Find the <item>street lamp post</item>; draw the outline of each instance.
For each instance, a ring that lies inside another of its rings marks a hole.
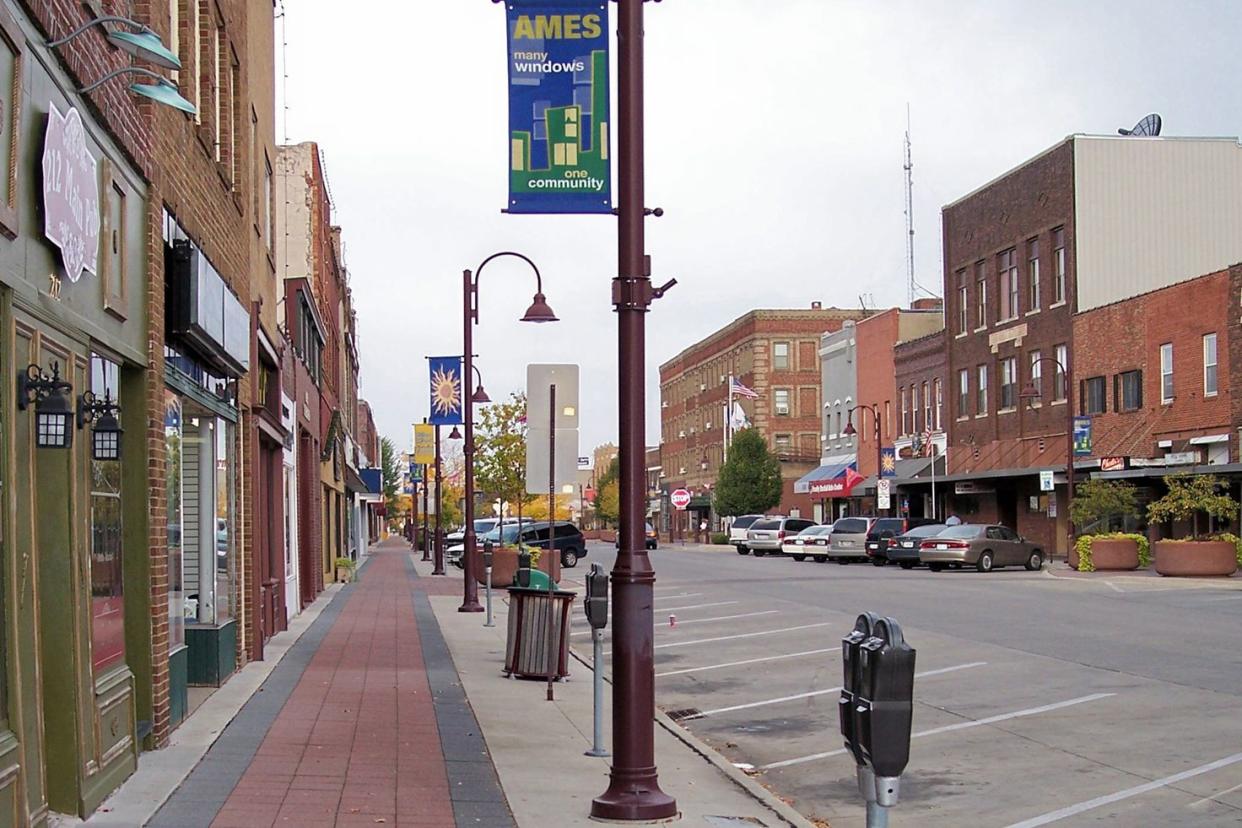
[[[876,473],[877,512],[881,511],[878,506],[879,492],[879,483],[882,476],[883,465],[882,460],[881,426],[876,407],[869,404],[859,404],[850,408],[847,414],[847,424],[842,433],[846,436],[855,436],[857,431],[852,422],[852,413],[858,409],[866,409],[871,413],[874,427],[874,436],[876,447],[877,466]],[[890,511],[891,508],[884,510],[886,514]]]
[[[1031,369],[1044,362],[1049,362],[1059,370],[1064,378],[1065,386],[1066,430],[1066,485],[1067,557],[1074,547],[1074,527],[1071,510],[1074,497],[1074,441],[1073,436],[1074,418],[1072,402],[1072,379],[1069,355],[1066,349],[1066,364],[1051,356],[1042,356],[1031,362]],[[1036,386],[1032,377],[1019,393],[1019,399],[1031,405],[1041,397],[1041,389]]]
[[[480,383],[475,394],[466,394],[463,388],[464,460],[464,526],[463,549],[463,602],[458,612],[482,612],[483,608],[478,599],[473,563],[476,540],[474,529],[474,443],[473,402],[487,400]],[[557,321],[542,292],[541,276],[535,263],[523,254],[504,250],[488,257],[473,271],[463,270],[463,377],[472,377],[474,372],[472,330],[479,320],[478,280],[484,267],[495,258],[514,257],[525,261],[534,271],[537,284],[536,294],[521,321],[539,323]],[[475,395],[480,395],[484,399],[476,400]]]
[[[620,463],[619,544],[611,579],[613,587],[613,758],[608,789],[592,801],[591,817],[610,820],[661,820],[677,815],[677,801],[660,789],[654,753],[654,680],[653,590],[655,575],[645,548],[643,496],[645,492],[645,315],[653,298],[658,298],[672,283],[653,290],[644,241],[643,0],[619,0],[618,49],[618,177],[620,182],[618,210],[618,276],[612,283],[612,298],[618,320],[619,366],[619,450]]]
[[[440,427],[438,423],[434,428],[435,451],[434,460],[435,490],[434,502],[435,506],[434,537],[434,558],[433,575],[445,575],[444,562],[444,538],[441,521],[442,507],[442,476]]]

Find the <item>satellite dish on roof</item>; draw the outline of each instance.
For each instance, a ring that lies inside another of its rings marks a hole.
[[[1144,117],[1137,123],[1133,129],[1118,129],[1119,134],[1125,136],[1155,137],[1160,135],[1162,123],[1161,118],[1158,114],[1153,113]]]

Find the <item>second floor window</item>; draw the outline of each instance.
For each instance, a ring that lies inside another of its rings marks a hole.
[[[1037,350],[1030,352],[1029,358],[1029,375],[1031,385],[1041,397],[1043,392],[1042,383],[1042,371],[1041,352]],[[1033,404],[1042,402],[1042,399],[1031,400]]]
[[[773,368],[776,370],[788,370],[790,366],[790,361],[789,357],[790,351],[790,343],[786,342],[777,342],[773,344]]]
[[[968,316],[969,312],[968,303],[968,291],[966,283],[966,273],[964,269],[957,272],[958,283],[957,294],[957,306],[958,334],[965,334],[968,330]]]
[[[1106,394],[1105,378],[1101,376],[1089,378],[1083,381],[1080,404],[1080,413],[1086,415],[1096,415],[1105,413],[1107,405]]]
[[[1065,370],[1068,366],[1068,351],[1066,343],[1055,346],[1054,352],[1057,363],[1054,376],[1054,401],[1065,401],[1067,397],[1067,383]]]
[[[1017,402],[1016,357],[1009,357],[1001,360],[1000,364],[1001,372],[1000,401],[1000,409],[1004,410],[1016,408]]]
[[[935,405],[935,428],[938,432],[942,427],[942,407],[943,403],[942,386],[940,378],[936,378],[934,381]]]
[[[964,417],[968,415],[969,395],[969,374],[968,369],[959,369],[959,387],[957,403],[957,413],[958,417]]]
[[[1114,407],[1116,411],[1125,412],[1136,411],[1142,407],[1142,372],[1138,370],[1133,370],[1114,375]]]
[[[1218,393],[1217,350],[1217,336],[1214,332],[1203,336],[1204,396],[1214,396]]]
[[[1065,233],[1064,228],[1060,227],[1052,230],[1054,259],[1053,288],[1053,294],[1052,299],[1054,305],[1065,301],[1066,265]]]
[[[1019,313],[1019,278],[1015,250],[1011,249],[1000,253],[999,258],[999,287],[1001,292],[1002,312],[1002,319],[1007,320],[1016,318]]]
[[[924,430],[931,430],[933,427],[932,410],[932,401],[929,393],[929,387],[927,382],[922,382],[922,394],[924,405],[924,423],[923,421]]]
[[[911,408],[911,433],[916,434],[920,432],[919,419],[920,399],[918,386],[913,384],[910,386]]]
[[[988,325],[987,304],[987,281],[984,263],[980,262],[976,266],[977,306],[977,315],[976,328],[984,328]]]
[[[908,393],[907,388],[903,386],[900,390],[901,418],[900,436],[904,436],[910,433],[909,428],[908,409]]]
[[[1029,291],[1029,311],[1038,310],[1041,306],[1040,278],[1039,241],[1037,237],[1028,241],[1027,249]]]
[[[790,409],[790,399],[791,393],[789,389],[774,389],[774,411],[777,416],[789,416],[791,412]]]
[[[1172,402],[1174,397],[1173,370],[1173,347],[1172,343],[1161,344],[1160,351],[1161,385],[1161,403],[1166,404]]]
[[[978,378],[977,382],[976,399],[976,415],[979,416],[988,414],[988,370],[986,365],[978,365],[977,370]]]

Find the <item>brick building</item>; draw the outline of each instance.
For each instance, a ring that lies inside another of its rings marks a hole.
[[[898,510],[913,517],[944,517],[945,486],[937,483],[946,474],[947,416],[945,397],[946,381],[946,335],[942,324],[939,330],[897,343],[893,350],[894,371],[899,400],[904,394],[910,411],[909,424],[899,429],[894,444],[898,460],[894,481]],[[931,448],[926,448],[929,436]]]
[[[811,516],[814,500],[809,494],[793,492],[795,482],[820,462],[820,338],[825,332],[839,330],[845,321],[863,318],[864,311],[820,307],[816,302],[810,309],[752,310],[661,364],[661,465],[669,489],[688,488],[694,497],[688,510],[675,516],[690,527],[711,516],[711,491],[724,456],[726,430],[724,421],[730,375],[759,395],[754,399],[735,397],[750,425],[758,430],[781,461],[784,490],[781,503],[773,511]]]
[[[1066,510],[1063,473],[1052,496],[1038,490],[1038,471],[1065,469],[1067,416],[1078,389],[1065,378],[1073,375],[1072,315],[1226,267],[1242,257],[1242,148],[1235,139],[1142,138],[1075,135],[943,209],[949,434],[948,477],[955,487],[949,507],[965,519],[1001,521],[1065,555]],[[1030,407],[1019,405],[1018,391],[1030,380],[1041,395]]]

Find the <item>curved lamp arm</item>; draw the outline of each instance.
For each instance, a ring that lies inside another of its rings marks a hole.
[[[83,94],[88,93],[110,80],[123,74],[138,74],[155,79],[160,83],[171,86],[170,81],[157,73],[140,67],[131,66],[127,66],[111,71],[92,83],[77,90]]]
[[[502,251],[493,254],[484,259],[472,274],[471,287],[473,298],[473,305],[471,309],[471,316],[474,322],[478,324],[478,292],[479,276],[486,265],[495,259],[503,257],[516,257],[526,262],[534,272],[537,280],[537,294],[542,295],[541,274],[536,264],[526,255],[513,251]]]
[[[46,44],[50,48],[56,48],[72,40],[94,26],[106,23],[119,23],[133,27],[137,32],[150,31],[147,26],[129,18],[118,16],[100,16],[83,24],[66,36]]]

